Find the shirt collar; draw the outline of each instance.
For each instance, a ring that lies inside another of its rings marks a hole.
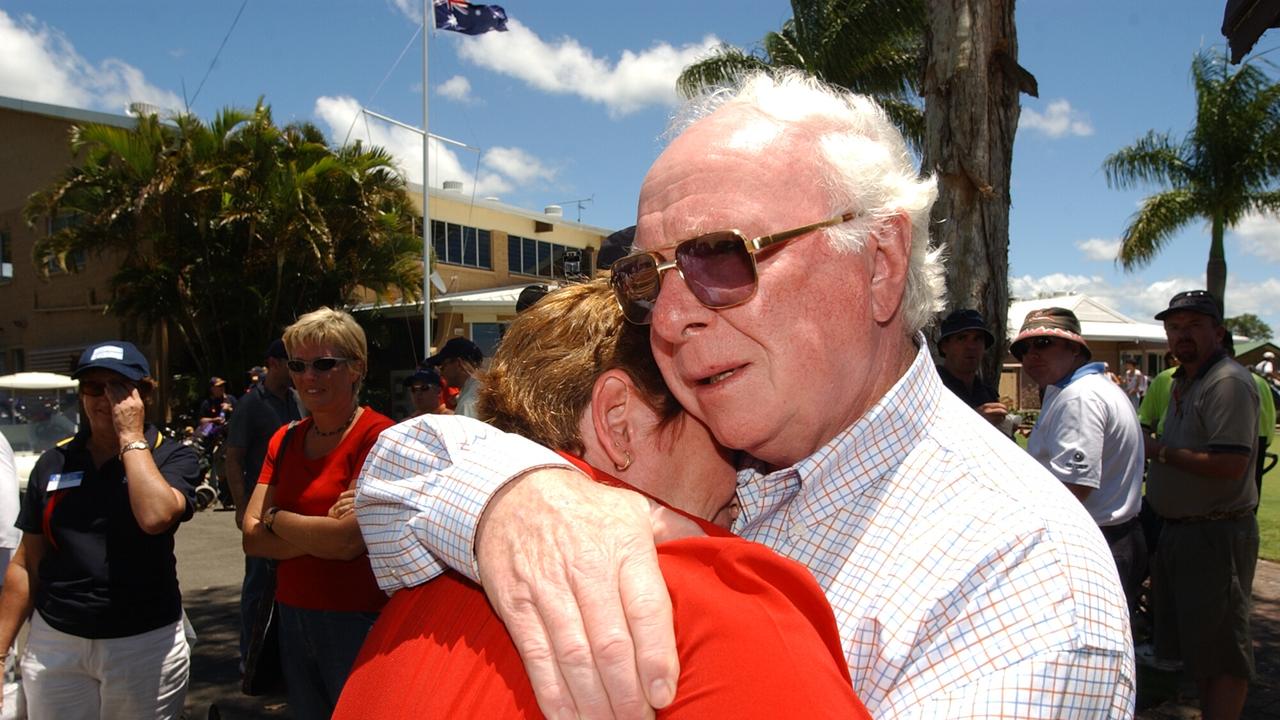
[[[746,485],[741,488],[742,513],[734,531],[738,531],[780,503],[798,495],[800,499],[789,506],[788,517],[814,522],[844,506],[873,486],[903,462],[914,445],[913,440],[927,433],[931,419],[944,392],[949,393],[942,384],[922,334],[918,333],[915,339],[918,349],[915,359],[893,386],[855,422],[814,453],[794,465],[762,477],[755,469],[744,470]]]
[[[1227,356],[1226,350],[1219,348],[1216,352],[1212,354],[1204,364],[1199,369],[1195,377],[1188,380],[1192,381],[1197,380],[1205,375],[1209,369]],[[1186,379],[1185,366],[1181,365],[1175,370],[1173,376],[1175,379],[1182,380]]]
[[[1061,380],[1052,384],[1060,389],[1064,389],[1069,385],[1079,379],[1089,375],[1105,373],[1105,367],[1103,362],[1090,362],[1080,367],[1075,372]]]

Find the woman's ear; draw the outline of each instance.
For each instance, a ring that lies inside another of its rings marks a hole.
[[[595,434],[598,446],[619,473],[628,469],[635,458],[632,442],[636,429],[632,415],[639,400],[632,379],[623,371],[615,369],[601,374],[595,381],[592,392],[591,415],[591,427]]]

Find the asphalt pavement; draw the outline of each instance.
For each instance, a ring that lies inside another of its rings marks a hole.
[[[283,694],[252,697],[240,693],[239,656],[239,596],[244,557],[241,548],[240,532],[234,525],[234,512],[210,509],[199,513],[181,526],[176,536],[176,556],[185,609],[198,637],[192,649],[192,668],[186,708],[188,718],[192,720],[211,718],[259,720],[290,717]],[[216,714],[209,710],[216,705]]]

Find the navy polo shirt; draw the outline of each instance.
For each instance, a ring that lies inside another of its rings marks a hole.
[[[43,453],[32,471],[16,525],[24,532],[43,536],[47,547],[39,566],[39,581],[34,600],[35,608],[52,628],[84,638],[117,638],[143,633],[177,621],[182,610],[174,552],[174,536],[177,525],[157,535],[148,535],[139,526],[130,507],[124,465],[116,457],[95,468],[87,446],[88,430]],[[162,476],[188,499],[182,521],[190,519],[194,508],[194,486],[198,473],[198,459],[194,448],[158,435],[156,428],[148,426],[144,434]]]

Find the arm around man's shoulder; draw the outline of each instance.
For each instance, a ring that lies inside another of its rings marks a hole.
[[[479,521],[491,497],[512,478],[537,467],[573,467],[557,454],[519,436],[502,432],[483,422],[461,416],[421,415],[384,430],[365,459],[358,483],[356,510],[375,574],[382,589],[388,592],[426,582],[449,566],[476,580],[474,541]]]

